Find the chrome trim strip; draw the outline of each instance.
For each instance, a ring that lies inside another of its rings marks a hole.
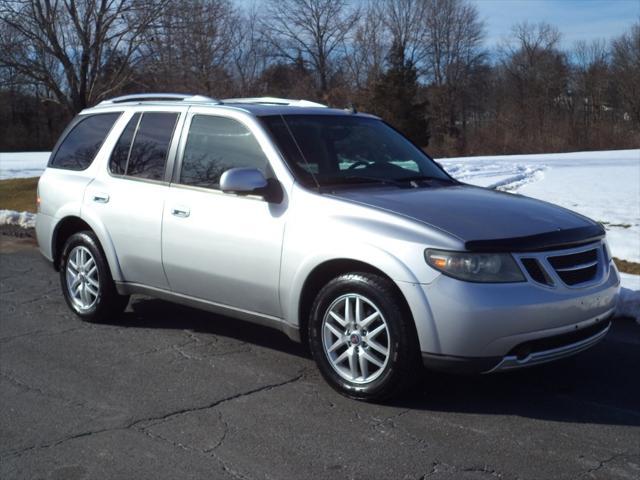
[[[523,359],[519,359],[515,356],[505,356],[499,364],[485,373],[491,373],[521,368],[546,363],[576,354],[593,346],[603,339],[610,329],[610,323],[604,330],[586,339],[567,345],[553,349],[542,351],[532,353]]]
[[[598,264],[598,260],[593,261],[577,265],[570,267],[560,268],[556,268],[554,267],[557,272],[562,272],[575,271],[589,268],[597,265]]]

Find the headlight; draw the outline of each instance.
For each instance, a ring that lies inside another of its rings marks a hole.
[[[425,259],[431,267],[447,275],[464,281],[494,283],[521,282],[526,280],[512,256],[508,254],[489,254],[447,251],[428,249],[425,252]]]

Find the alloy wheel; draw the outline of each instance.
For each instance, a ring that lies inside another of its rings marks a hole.
[[[324,353],[335,371],[343,378],[351,382],[359,384],[366,384],[372,382],[382,374],[389,360],[391,340],[387,323],[379,308],[370,300],[362,295],[354,293],[350,293],[341,296],[334,300],[325,313],[322,324],[322,341]]]
[[[83,246],[76,246],[70,251],[66,265],[66,283],[68,294],[74,305],[78,310],[83,311],[91,309],[97,302],[100,290],[98,271],[97,265],[93,256],[89,250]]]

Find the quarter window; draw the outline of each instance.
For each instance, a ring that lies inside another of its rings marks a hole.
[[[267,166],[267,160],[256,139],[247,128],[237,121],[228,118],[203,115],[196,115],[192,119],[183,156],[180,180],[182,184],[218,189],[221,175],[228,169],[242,167],[250,167],[259,169],[265,174]]]
[[[87,116],[81,120],[74,126],[61,143],[50,163],[51,167],[73,170],[84,170],[90,166],[109,132],[121,113],[109,113]]]

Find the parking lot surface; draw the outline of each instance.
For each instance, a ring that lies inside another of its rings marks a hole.
[[[508,374],[462,377],[420,373],[420,388],[409,397],[386,405],[360,403],[340,396],[324,384],[307,352],[277,331],[144,297],[134,297],[125,315],[104,325],[83,324],[67,309],[60,292],[58,275],[49,268],[30,241],[0,239],[0,478],[57,479],[325,479],[640,479],[640,327],[629,320],[617,320],[605,341],[589,351],[562,362]]]

